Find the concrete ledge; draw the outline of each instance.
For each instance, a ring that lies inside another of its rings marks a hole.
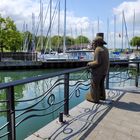
[[[41,62],[33,61],[2,61],[4,62],[0,62],[0,67],[14,66],[31,66],[34,65],[32,66],[36,65],[40,65],[41,67],[42,63]]]
[[[42,67],[42,62],[37,61],[39,62],[35,61],[2,61],[4,62],[0,62],[0,70],[9,70],[24,69],[36,69],[37,68],[38,69]]]

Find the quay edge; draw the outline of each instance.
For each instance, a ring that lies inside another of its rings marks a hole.
[[[66,60],[57,60],[55,61],[11,61],[13,62],[8,61],[4,62],[0,62],[0,70],[12,70],[29,69],[42,69],[59,68],[73,68],[82,67],[86,66],[89,61],[90,60],[68,60],[70,61]],[[116,62],[129,62],[126,60],[116,60],[118,61],[111,60],[110,62],[110,66],[119,65],[119,64],[116,63]],[[126,63],[122,64],[121,65],[122,66],[126,67],[129,65]],[[115,62],[115,63],[117,64],[115,64],[113,63]]]

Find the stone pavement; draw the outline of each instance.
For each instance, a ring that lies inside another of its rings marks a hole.
[[[47,125],[27,138],[25,139],[28,140],[48,140],[46,139],[55,140],[140,140],[140,92],[139,94],[140,89],[134,88],[127,88],[127,92],[123,89],[124,91],[111,90],[107,91],[107,100],[105,101],[101,101],[100,104],[96,104],[86,101],[83,102],[77,106],[73,108],[70,112],[70,116],[66,117],[65,115],[63,120],[67,121],[63,124],[60,124],[57,119]]]

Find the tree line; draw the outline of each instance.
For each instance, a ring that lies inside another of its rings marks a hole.
[[[40,40],[41,36],[36,36],[32,34],[32,33],[28,31],[24,32],[20,32],[17,28],[16,25],[13,20],[9,17],[3,18],[0,14],[0,51],[2,52],[7,51],[11,52],[28,51],[32,51],[33,47],[33,42],[34,40],[35,50],[37,51],[41,51],[41,49],[46,49],[44,50],[48,51],[50,50],[49,46],[50,47],[48,42],[51,40],[51,49],[54,50],[62,50],[63,42],[64,39],[63,36],[57,35],[52,36],[51,38],[43,36],[43,47],[45,48],[41,48],[41,42]],[[68,36],[67,35],[65,39],[66,45],[66,46],[70,46],[75,45],[75,44],[80,45],[81,43],[86,44],[90,42],[88,38],[85,36],[79,35],[81,36],[79,36],[75,38]]]
[[[44,36],[43,37],[43,47],[42,49],[41,46],[41,42],[40,40],[41,36],[36,36],[32,34],[32,33],[28,31],[24,32],[20,32],[17,28],[16,25],[13,20],[9,17],[7,17],[5,18],[0,15],[0,51],[2,52],[6,51],[13,52],[28,51],[26,52],[32,51],[33,47],[33,40],[34,42],[35,49],[36,51],[40,51],[43,49],[46,51],[48,51],[52,50],[57,51],[57,50],[62,51],[64,38],[62,37],[64,36],[56,35],[52,36],[51,38]],[[66,36],[65,40],[66,44],[66,46],[70,48],[71,46],[76,47],[76,45],[78,46],[82,44],[87,44],[90,42],[88,38],[88,37],[81,35],[75,38],[74,38],[70,36]],[[140,45],[140,37],[138,36],[136,36],[131,39],[130,44],[132,46],[136,46],[138,50],[138,48]],[[49,44],[49,40],[51,43],[51,49]]]

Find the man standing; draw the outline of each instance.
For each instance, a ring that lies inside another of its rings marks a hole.
[[[92,102],[97,103],[100,101],[98,100],[105,100],[106,98],[104,83],[106,75],[107,75],[109,68],[109,56],[108,49],[103,45],[108,44],[103,40],[103,36],[98,36],[98,33],[96,37],[93,41],[92,44],[92,46],[95,51],[94,55],[94,59],[93,61],[88,63],[87,65],[91,68],[91,88],[90,93],[87,94],[86,97],[87,100]]]

